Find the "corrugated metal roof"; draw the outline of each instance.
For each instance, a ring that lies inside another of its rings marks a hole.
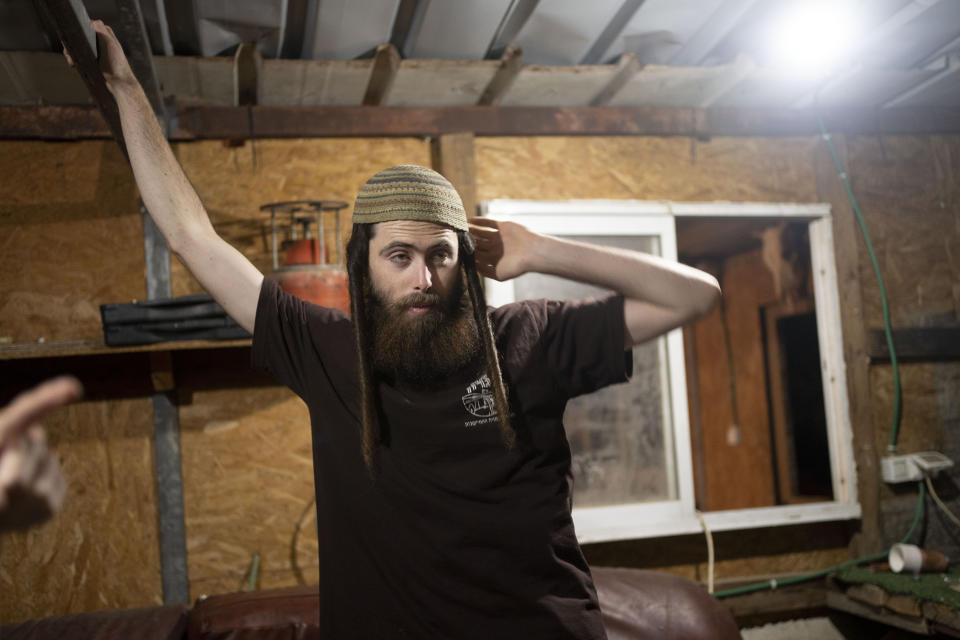
[[[802,77],[771,66],[761,41],[776,11],[808,0],[383,0],[129,0],[140,6],[163,93],[182,101],[232,101],[232,53],[241,42],[256,42],[265,61],[260,70],[262,104],[360,104],[370,75],[370,60],[377,45],[393,41],[408,57],[399,67],[384,104],[396,106],[449,106],[475,103],[496,72],[497,63],[483,60],[498,34],[509,36],[509,43],[521,47],[524,66],[499,100],[501,105],[586,106],[618,76],[617,60],[628,51],[646,65],[630,77],[623,76],[608,103],[615,106],[743,107],[852,106],[960,106],[960,81],[955,53],[960,53],[960,0],[878,0],[858,3],[864,25],[847,59],[831,77]],[[0,104],[89,102],[83,87],[53,52],[60,49],[49,23],[38,11],[39,2],[0,2]],[[113,22],[117,17],[116,0],[84,0],[90,16]],[[592,57],[602,65],[577,65]]]

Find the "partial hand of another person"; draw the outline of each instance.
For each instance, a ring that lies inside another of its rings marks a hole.
[[[47,449],[45,434],[38,421],[54,410],[82,397],[82,387],[74,377],[63,376],[48,381],[19,395],[7,406],[0,410],[0,530],[25,528],[42,522],[58,511],[62,505],[66,490],[66,483],[55,455]]]
[[[93,20],[91,24],[97,35],[100,68],[104,76],[108,89],[115,95],[119,89],[139,86],[138,82],[133,72],[118,40],[111,27],[98,20]],[[65,47],[63,53],[69,65],[74,67],[74,61]]]
[[[490,218],[472,217],[469,221],[469,230],[476,246],[476,262],[478,271],[482,276],[501,281],[512,279],[528,272],[530,263],[538,235],[519,223],[495,220]]]

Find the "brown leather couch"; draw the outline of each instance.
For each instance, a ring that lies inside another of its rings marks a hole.
[[[1,627],[0,636],[3,640],[50,640],[54,639],[99,640],[131,639],[162,640],[319,640],[317,594],[316,587],[287,588],[213,596],[199,599],[191,609],[184,605],[178,605],[55,616]],[[633,569],[592,568],[609,640],[739,639],[740,633],[729,611],[697,584],[673,575]]]

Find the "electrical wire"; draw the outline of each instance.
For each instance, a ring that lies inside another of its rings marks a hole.
[[[935,490],[930,475],[925,475],[925,482],[931,496],[936,504],[953,523],[959,527],[960,527],[960,519],[951,511],[949,509],[941,499]]]
[[[826,129],[822,117],[818,115],[818,122],[822,137],[830,152],[842,183],[849,199],[864,238],[878,284],[881,298],[884,326],[884,332],[892,366],[894,389],[894,402],[890,441],[887,450],[892,453],[896,450],[902,411],[901,406],[901,387],[898,363],[893,342],[890,314],[886,290],[877,259],[864,218],[850,185],[847,174],[843,167],[832,141],[830,133]]]
[[[698,510],[696,513],[699,519],[706,538],[708,553],[708,584],[707,582],[708,593],[714,594],[714,577],[715,559],[714,544],[711,532],[702,512]]]
[[[773,590],[780,586],[788,585],[806,581],[824,576],[830,573],[867,562],[874,562],[886,558],[889,553],[885,551],[845,562],[840,564],[810,573],[765,581],[719,591],[712,594],[717,598],[722,598],[750,593],[769,589]],[[912,537],[922,517],[924,509],[924,500],[925,494],[923,482],[919,482],[919,496],[915,511],[914,519],[907,533],[900,542],[905,543]]]

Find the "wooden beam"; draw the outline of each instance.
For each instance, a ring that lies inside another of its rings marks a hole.
[[[39,0],[33,0],[37,17],[38,25],[42,31],[49,45],[49,51],[60,54],[62,45],[54,24],[49,14],[49,12],[39,6],[40,4]]]
[[[583,65],[602,64],[603,56],[616,40],[623,32],[626,26],[646,0],[624,0],[616,13],[580,60],[579,64]]]
[[[183,494],[182,461],[178,408],[175,391],[156,392],[152,397],[156,459],[158,530],[161,560],[161,583],[164,604],[189,604],[189,589]]]
[[[199,56],[203,54],[197,19],[196,0],[164,0],[164,5],[170,40],[176,55],[182,55]]]
[[[826,601],[826,590],[822,584],[808,583],[781,587],[774,591],[762,591],[739,596],[724,598],[722,602],[731,612],[739,624],[746,626],[762,624],[770,619],[789,619],[808,612],[825,609]]]
[[[848,405],[857,473],[857,495],[862,511],[860,532],[851,544],[854,558],[878,552],[883,544],[880,522],[880,467],[873,425],[866,332],[860,275],[862,242],[854,213],[830,152],[825,143],[821,142],[815,150],[813,166],[818,200],[831,203],[838,293],[841,304],[840,315],[846,371]],[[833,140],[848,174],[853,172],[848,163],[845,140],[834,134]]]
[[[881,607],[879,608],[874,605],[863,604],[852,599],[846,595],[833,591],[827,591],[827,604],[830,609],[842,611],[870,620],[879,622],[889,627],[899,628],[920,636],[931,635],[929,626],[924,618],[920,617],[904,616]]]
[[[929,328],[914,328],[896,329],[892,331],[894,347],[898,360],[929,361],[960,360],[960,327],[931,327]],[[869,335],[868,354],[871,361],[889,362],[890,355],[884,330],[871,330]]]
[[[915,101],[932,88],[934,88],[955,74],[960,70],[960,54],[952,53],[944,57],[942,66],[937,73],[916,85],[910,88],[889,100],[882,105],[882,108],[889,108],[894,107]]]
[[[278,54],[278,58],[299,59],[304,57],[304,44],[308,39],[307,30],[315,30],[317,11],[317,0],[288,0],[283,32]]]
[[[477,216],[476,179],[476,168],[474,146],[474,134],[469,132],[457,133],[442,135],[433,139],[431,146],[431,152],[433,168],[449,180],[460,194],[467,216]]]
[[[126,155],[118,109],[115,100],[107,88],[105,80],[98,63],[95,36],[92,45],[90,39],[92,31],[91,23],[82,3],[78,0],[43,0],[42,6],[46,9],[61,41],[69,52],[82,79],[99,107],[104,120],[112,135]]]
[[[261,55],[256,43],[241,43],[234,56],[234,106],[250,106],[258,104],[258,78],[262,61]]]
[[[682,48],[669,61],[670,66],[698,66],[723,39],[733,31],[745,15],[758,0],[728,0],[719,4],[718,8],[705,20],[699,30],[683,44]]]
[[[362,105],[367,106],[379,106],[385,102],[395,79],[400,60],[400,56],[394,44],[384,44],[378,46],[375,55],[370,77]]]
[[[590,106],[603,106],[607,105],[643,66],[634,53],[627,52],[621,57],[617,69],[610,81],[604,86],[590,102]]]
[[[141,85],[155,113],[165,121],[165,108],[159,84],[153,63],[153,57],[143,17],[138,0],[116,0],[119,19],[112,27],[120,41],[124,46],[130,66]]]
[[[936,50],[931,53],[924,53],[922,58],[917,59],[907,64],[905,68],[922,68],[934,62],[941,57],[949,54],[960,47],[960,34],[957,34],[948,41],[944,43]]]
[[[492,39],[484,56],[485,60],[495,60],[503,57],[508,47],[510,47],[538,5],[539,0],[512,0],[501,21]]]
[[[399,0],[391,31],[390,42],[403,57],[408,57],[417,38],[430,0]]]
[[[435,136],[471,130],[477,136],[629,135],[710,137],[715,136],[743,136],[758,137],[805,136],[818,135],[817,112],[809,110],[743,109],[698,109],[651,107],[491,107],[478,106],[441,108],[347,107],[298,107],[256,106],[251,109],[227,106],[181,106],[177,111],[178,125],[171,134],[172,140],[242,138],[249,134],[251,116],[258,137],[347,137]],[[110,130],[95,108],[82,106],[0,106],[0,139],[37,139],[60,140],[110,137]],[[839,134],[881,135],[896,134],[960,134],[960,109],[918,107],[882,110],[864,109],[833,109],[821,111],[829,129]]]
[[[511,87],[522,67],[522,51],[520,47],[508,46],[504,52],[497,70],[478,100],[477,105],[482,106],[495,106]]]

